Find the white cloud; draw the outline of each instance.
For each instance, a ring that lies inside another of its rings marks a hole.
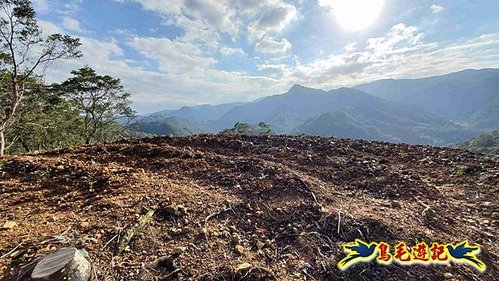
[[[424,36],[416,27],[412,26],[407,26],[402,23],[398,23],[400,24],[395,25],[389,30],[385,36],[375,38],[371,38],[367,40],[367,45],[366,49],[372,49],[375,54],[386,54],[396,49],[416,45],[420,42]]]
[[[236,11],[228,6],[224,1],[214,0],[184,0],[184,12],[189,16],[202,19],[210,26],[214,26],[219,30],[232,36],[233,37],[237,37],[239,32],[240,22],[236,16]]]
[[[290,69],[288,65],[286,64],[276,64],[266,63],[264,64],[258,65],[258,69],[263,75],[267,75],[278,79],[282,77],[286,76],[290,74]]]
[[[249,15],[256,18],[248,25],[248,38],[251,40],[260,39],[269,34],[275,34],[284,30],[288,25],[298,14],[296,7],[282,1],[262,1],[266,3],[255,6],[258,8],[249,9]]]
[[[351,42],[347,44],[344,48],[347,53],[349,53],[355,51],[357,48],[357,44],[358,46],[357,42]]]
[[[64,28],[71,31],[80,32],[80,33],[84,31],[82,29],[80,26],[80,22],[77,20],[71,17],[67,16],[63,16],[62,19],[62,24]]]
[[[294,83],[302,83],[324,89],[343,86],[350,86],[365,82],[387,78],[414,78],[442,74],[469,68],[497,67],[499,60],[499,33],[493,34],[487,34],[474,38],[461,41],[448,45],[442,45],[437,42],[425,42],[423,33],[413,26],[408,26],[404,24],[396,24],[384,36],[368,39],[364,48],[353,51],[346,50],[342,53],[330,55],[326,58],[319,59],[307,64],[296,63],[296,65],[282,64],[265,64],[257,66],[260,72],[282,81],[287,81],[288,86]]]
[[[432,4],[431,7],[432,12],[436,14],[437,14],[445,10],[446,9],[442,6],[440,6],[436,4]]]
[[[37,22],[43,33],[43,34],[48,35],[56,33],[64,33],[64,30],[60,27],[53,23],[49,21],[39,20],[37,20]]]
[[[236,10],[230,7],[230,1],[210,0],[172,0],[168,1],[148,0],[134,0],[142,5],[146,9],[158,12],[166,17],[167,23],[174,24],[182,28],[188,33],[194,31],[204,30],[206,32],[219,32],[228,34],[234,38],[238,36],[241,23],[236,14]],[[196,26],[196,29],[191,28],[192,24]]]
[[[100,40],[84,36],[80,36],[83,58],[75,60],[62,60],[52,65],[47,71],[46,81],[51,82],[62,81],[70,76],[70,71],[87,65],[95,69],[99,73],[112,75],[121,79],[126,89],[130,91],[135,105],[140,105],[140,112],[160,110],[166,107],[197,104],[202,103],[218,103],[234,101],[247,101],[260,97],[262,92],[275,93],[283,89],[287,86],[269,77],[255,75],[251,76],[244,72],[218,70],[216,66],[217,61],[209,55],[198,42],[187,40],[185,36],[172,40],[166,38],[140,37],[131,33],[117,34],[128,39],[122,43],[114,39]],[[68,33],[61,25],[46,21],[39,21],[40,25],[45,32]],[[144,58],[139,61],[129,59],[120,44],[126,44],[139,52]],[[242,54],[243,49],[225,47],[224,51],[236,54]]]
[[[180,73],[209,67],[218,62],[214,59],[203,55],[202,50],[197,45],[187,42],[182,42],[175,40],[171,40],[167,38],[143,37],[134,37],[128,44],[147,58],[153,60],[159,64],[160,70],[166,73]]]
[[[260,53],[267,54],[279,54],[287,52],[292,46],[290,42],[288,40],[284,39],[280,41],[278,41],[273,38],[269,36],[267,36],[264,38],[255,45],[255,50]]]
[[[298,13],[296,7],[281,0],[239,0],[235,1],[227,0],[173,0],[169,1],[147,0],[128,0],[140,3],[144,9],[155,11],[164,16],[166,24],[174,25],[184,30],[183,41],[202,42],[209,47],[214,49],[218,47],[219,33],[227,34],[236,40],[244,31],[250,41],[258,40],[267,35],[274,35],[283,31],[296,16]],[[114,0],[122,3],[125,0]],[[242,30],[244,26],[248,26],[246,30]]]
[[[121,78],[125,86],[132,94],[133,101],[147,107],[147,111],[158,110],[166,106],[192,104],[246,101],[268,95],[283,92],[294,83],[301,83],[325,89],[341,86],[347,86],[383,78],[420,77],[445,73],[466,68],[498,67],[499,63],[499,34],[488,34],[454,43],[426,42],[424,34],[419,28],[400,23],[395,25],[383,35],[354,43],[350,43],[336,53],[321,55],[319,59],[305,63],[289,51],[293,45],[280,34],[293,22],[299,12],[294,6],[281,0],[202,1],[198,0],[133,0],[141,3],[144,9],[152,10],[164,16],[164,23],[179,27],[184,31],[182,35],[175,38],[146,37],[138,35],[136,31],[117,32],[112,35],[125,40],[120,41],[110,38],[100,40],[81,36],[83,59],[59,62],[51,69],[50,80],[55,81],[66,78],[71,70],[87,64],[99,72]],[[279,54],[281,58],[269,58],[267,62],[252,56],[248,60],[254,61],[259,73],[254,76],[242,71],[226,71],[221,69],[215,57],[219,55],[232,56],[246,56],[245,52],[237,44],[241,41],[235,41],[223,47],[221,38],[236,37],[242,41],[246,35],[249,42],[242,42],[255,45],[255,51],[264,54]],[[62,22],[57,24],[46,21],[38,21],[46,33],[64,33],[72,29]],[[125,44],[139,53],[139,58],[129,59],[125,50]],[[69,11],[76,9],[76,5],[63,8]],[[77,24],[72,30],[82,29]]]
[[[49,6],[46,0],[32,0],[32,3],[34,8],[37,13],[44,13],[48,11],[49,11]]]
[[[224,46],[220,49],[220,53],[225,56],[235,55],[240,56],[246,56],[246,53],[240,48],[232,48]]]

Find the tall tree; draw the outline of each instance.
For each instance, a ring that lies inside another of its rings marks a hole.
[[[29,0],[0,0],[0,7],[0,119],[0,156],[4,155],[5,149],[5,132],[12,124],[17,110],[22,100],[25,89],[25,82],[29,77],[33,76],[38,68],[45,67],[50,63],[56,60],[67,58],[79,57],[81,55],[77,48],[80,46],[79,39],[71,37],[67,35],[53,34],[43,39],[41,30],[37,24],[34,10]]]
[[[15,121],[6,133],[7,146],[6,151],[13,153],[27,152],[35,150],[47,150],[56,149],[69,146],[82,144],[83,139],[81,135],[81,129],[82,119],[77,108],[63,95],[59,92],[35,79],[30,78],[25,83],[25,90],[23,101],[18,107]]]
[[[118,124],[119,121],[130,120],[136,115],[130,106],[129,93],[125,91],[119,79],[106,75],[98,75],[92,68],[85,67],[71,72],[73,76],[61,84],[61,88],[80,111],[80,113],[83,117],[83,132],[85,144],[96,142],[108,141],[110,135],[118,133],[124,128]]]

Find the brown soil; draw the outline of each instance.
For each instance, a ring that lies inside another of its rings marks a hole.
[[[240,279],[315,280],[349,279],[354,280],[495,280],[498,276],[499,158],[454,149],[300,136],[253,137],[204,135],[192,137],[140,139],[97,146],[81,147],[45,153],[0,158],[0,226],[7,220],[18,222],[14,228],[0,230],[0,271],[3,280],[15,280],[29,270],[37,259],[63,246],[84,246],[94,264],[96,280],[236,280]],[[417,241],[448,243],[466,239],[483,247],[480,257],[489,267],[482,275],[469,266],[453,264],[449,266],[383,266],[372,262],[354,266],[342,273],[336,263],[345,256],[340,246],[355,239],[396,243],[399,239],[414,245]],[[152,207],[160,206],[147,226],[131,240],[129,249],[115,256],[117,242],[134,223]]]

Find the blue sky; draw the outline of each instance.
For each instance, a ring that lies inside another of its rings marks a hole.
[[[470,68],[499,67],[499,0],[468,1],[464,0],[440,1],[411,0],[164,0],[33,0],[40,26],[45,33],[67,33],[81,38],[84,57],[78,60],[57,62],[45,71],[48,82],[64,80],[71,70],[87,64],[101,73],[121,78],[126,88],[132,93],[133,106],[140,114],[187,105],[247,101],[269,95],[282,93],[295,83],[328,90],[344,86],[349,86],[384,78],[415,78],[452,72]]]

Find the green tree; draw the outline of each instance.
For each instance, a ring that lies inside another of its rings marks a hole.
[[[248,123],[241,122],[237,122],[234,126],[234,127],[230,129],[226,129],[220,132],[220,134],[231,135],[269,135],[273,134],[271,127],[267,124],[263,122],[260,122],[257,127],[255,127]]]
[[[242,122],[237,122],[234,126],[234,127],[230,129],[226,129],[221,131],[220,134],[231,135],[252,135],[253,133],[253,128],[251,124]]]
[[[46,66],[50,63],[57,60],[67,58],[77,57],[81,55],[77,48],[80,46],[79,39],[71,37],[67,35],[53,34],[43,39],[41,31],[37,23],[34,10],[29,0],[1,0],[0,3],[0,156],[4,155],[5,147],[5,132],[12,125],[17,110],[21,102],[26,89],[25,84],[26,79],[32,77],[38,68]]]
[[[92,68],[85,67],[78,70],[70,72],[74,75],[60,85],[60,89],[79,110],[82,117],[82,133],[85,144],[89,144],[95,142],[101,142],[111,140],[126,132],[125,128],[117,122],[125,120],[129,122],[133,119],[135,112],[131,109],[129,100],[130,94],[124,90],[120,80],[107,75],[98,75]]]
[[[35,150],[50,150],[75,145],[81,144],[83,141],[80,131],[82,119],[77,108],[69,102],[66,98],[49,86],[46,86],[39,82],[31,79],[30,83],[26,83],[26,87],[22,103],[17,110],[16,119],[7,133],[5,138],[11,143],[5,150],[14,153],[29,152]]]
[[[272,128],[271,130],[271,126],[264,122],[260,122],[258,125],[257,134],[260,135],[270,135],[274,134]]]

